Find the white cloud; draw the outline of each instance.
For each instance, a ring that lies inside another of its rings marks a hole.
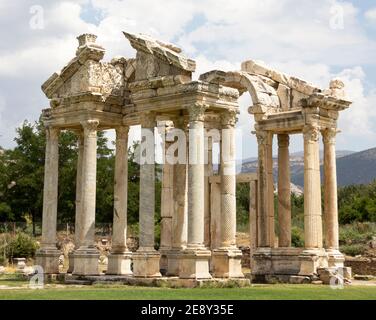
[[[344,129],[338,144],[355,148],[362,140],[362,147],[374,146],[376,90],[368,92],[364,89],[368,80],[359,66],[375,63],[376,40],[368,35],[361,23],[359,10],[349,1],[322,0],[318,1],[269,0],[263,1],[237,0],[235,4],[226,0],[179,1],[175,0],[154,1],[144,0],[90,0],[53,2],[45,0],[37,1],[44,9],[45,26],[44,30],[31,30],[29,24],[31,6],[36,3],[32,0],[21,0],[16,2],[0,1],[0,85],[3,98],[3,110],[0,124],[2,128],[12,128],[0,141],[1,145],[10,146],[15,127],[26,118],[30,120],[37,119],[41,110],[48,104],[39,87],[53,72],[62,68],[73,56],[77,45],[76,36],[85,32],[92,32],[98,35],[97,42],[105,47],[107,60],[116,55],[131,57],[136,54],[122,34],[123,30],[147,33],[163,40],[177,42],[197,63],[196,79],[201,73],[214,69],[232,70],[239,69],[241,60],[260,59],[278,69],[303,78],[322,87],[327,87],[330,79],[337,75],[333,70],[344,70],[339,72],[346,82],[349,95],[354,101],[354,105],[340,117],[340,126]],[[253,118],[246,111],[251,102],[249,96],[245,95],[240,99],[241,113],[238,125],[244,132],[243,149],[246,156],[256,153],[255,139],[250,135],[253,124]],[[344,29],[335,30],[330,27],[333,5],[341,5],[344,13]],[[94,8],[103,19],[94,25],[81,17],[83,6]],[[366,15],[368,19],[373,18],[371,9]],[[132,136],[137,137],[136,129]],[[199,16],[199,21],[194,20]]]
[[[365,16],[367,20],[371,22],[376,23],[376,8],[373,8],[365,12]]]

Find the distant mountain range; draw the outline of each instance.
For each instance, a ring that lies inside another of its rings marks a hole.
[[[359,152],[355,152],[346,150],[337,150],[337,168],[338,186],[344,186],[354,184],[367,184],[376,179],[376,148],[371,149]],[[291,182],[298,187],[303,188],[304,182],[304,163],[303,152],[291,153],[290,158]],[[243,161],[242,170],[243,173],[256,172],[258,164],[257,158],[250,158]],[[278,162],[276,156],[273,160],[273,171],[276,179],[278,172]],[[323,152],[320,151],[321,164],[323,160]],[[321,165],[321,174],[323,170],[322,165]]]

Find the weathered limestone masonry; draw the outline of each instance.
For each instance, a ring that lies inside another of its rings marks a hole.
[[[253,61],[244,62],[239,72],[212,71],[201,75],[198,81],[191,81],[196,67],[195,61],[185,57],[179,47],[144,36],[123,32],[136,52],[136,58],[115,58],[108,62],[102,62],[105,50],[97,44],[95,35],[85,34],[78,37],[79,45],[76,55],[60,73],[53,74],[42,86],[42,90],[50,100],[50,107],[42,112],[47,137],[44,193],[42,243],[37,258],[45,273],[58,274],[58,258],[60,253],[56,246],[56,232],[58,187],[58,135],[61,130],[71,130],[77,134],[79,145],[76,186],[76,223],[75,250],[70,256],[69,272],[75,276],[98,277],[98,252],[95,246],[96,156],[98,130],[116,129],[116,149],[112,248],[105,277],[141,282],[150,279],[162,279],[162,274],[173,281],[179,278],[184,282],[217,279],[244,279],[241,267],[241,252],[236,245],[236,183],[250,183],[250,207],[251,259],[253,279],[266,281],[275,275],[281,278],[315,276],[322,267],[343,268],[343,257],[338,248],[338,223],[335,154],[338,112],[352,104],[344,99],[343,84],[340,80],[331,81],[330,89],[323,91],[301,80],[279,73]],[[305,248],[291,248],[291,219],[289,153],[289,134],[303,133],[305,158]],[[235,126],[239,112],[238,97],[246,91],[250,93],[254,104],[249,110],[256,120],[255,131],[258,143],[259,159],[258,174],[236,175],[235,158]],[[127,153],[129,127],[141,124],[139,239],[139,249],[133,254],[127,249],[127,204],[128,160]],[[158,127],[164,133],[165,143],[162,185],[161,232],[160,250],[155,249],[154,231],[155,219],[155,135]],[[274,219],[274,188],[272,154],[274,136],[278,138],[278,206],[279,234],[275,236]],[[324,236],[322,226],[319,151],[319,134],[323,136],[325,159]],[[213,143],[220,144],[220,168],[218,173],[214,173],[212,162]],[[177,162],[167,162],[177,152]]]
[[[322,90],[296,78],[290,77],[267,67],[262,63],[251,61],[244,61],[239,72],[229,72],[213,71],[201,76],[201,79],[240,89],[240,93],[248,91],[252,98],[253,104],[248,111],[254,115],[256,123],[255,128],[259,149],[257,237],[257,248],[253,255],[251,269],[254,281],[267,281],[275,277],[283,281],[304,281],[308,278],[313,279],[318,275],[321,268],[338,269],[343,268],[344,256],[338,251],[338,225],[335,139],[337,132],[337,121],[340,111],[347,109],[352,103],[344,99],[344,84],[338,78],[331,81],[329,90]],[[291,248],[291,215],[289,157],[289,135],[303,133],[305,166],[304,171],[304,187],[305,203],[304,208],[305,248]],[[274,184],[272,172],[272,150],[274,136],[278,136],[278,211],[279,227],[278,242],[275,241],[274,218]],[[321,194],[319,149],[319,138],[321,132],[324,145],[324,191],[324,221],[325,235],[322,229]],[[340,270],[347,274],[349,270]]]

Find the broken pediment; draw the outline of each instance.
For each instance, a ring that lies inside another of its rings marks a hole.
[[[132,47],[137,50],[135,77],[135,81],[143,80],[157,77],[181,75],[191,77],[192,73],[195,71],[196,65],[195,61],[188,58],[182,54],[182,50],[176,46],[172,44],[153,39],[149,36],[141,34],[134,34],[123,32],[126,38],[129,40]]]
[[[105,100],[109,96],[122,96],[124,87],[124,71],[127,65],[127,60],[123,58],[114,59],[110,62],[101,62],[105,52],[104,48],[96,44],[96,35],[84,34],[77,38],[79,42],[79,46],[76,52],[76,56],[58,73],[54,73],[42,86],[42,90],[51,101],[51,107],[58,107],[62,100],[61,99],[77,95],[90,93],[102,95]]]

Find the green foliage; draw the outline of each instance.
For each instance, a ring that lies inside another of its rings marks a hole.
[[[33,258],[38,247],[38,245],[36,241],[30,236],[24,233],[19,233],[11,239],[7,248],[7,256],[9,259],[22,257],[23,258]]]
[[[296,226],[292,226],[291,231],[291,238],[292,246],[295,247],[304,247],[304,231],[300,228]]]
[[[374,182],[368,185],[354,185],[345,187],[339,189],[338,195],[339,213],[339,219],[341,224],[346,224],[354,222],[365,222],[367,221],[372,222],[376,222],[376,180]]]
[[[240,226],[244,226],[248,225],[249,221],[249,216],[250,188],[248,183],[240,183],[242,184],[237,184],[236,189],[236,199],[237,211],[236,215],[237,219],[237,225]]]
[[[344,254],[349,256],[353,256],[362,255],[367,251],[367,245],[361,244],[353,244],[351,245],[346,245],[340,246],[340,251]]]

